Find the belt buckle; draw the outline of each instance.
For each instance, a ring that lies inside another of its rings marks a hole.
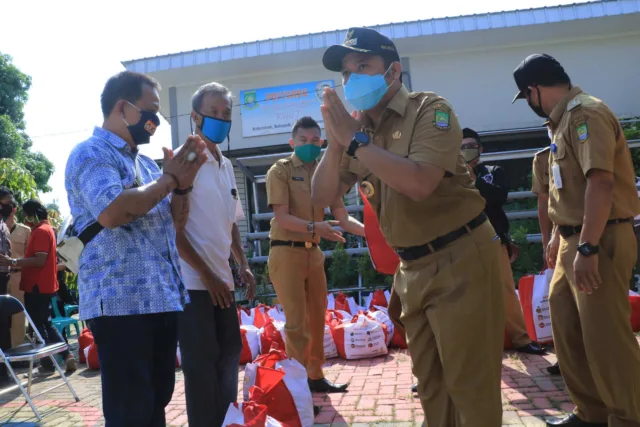
[[[306,249],[311,249],[313,247],[313,243],[311,242],[306,241],[304,245]]]

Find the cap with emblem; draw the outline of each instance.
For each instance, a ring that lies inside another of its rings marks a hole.
[[[563,83],[570,83],[570,79],[561,64],[555,59],[549,55],[545,54],[532,54],[523,60],[513,72],[514,78],[519,91],[514,98],[512,103],[519,99],[524,99],[529,86],[534,86],[538,85],[545,86],[551,86]]]
[[[382,56],[383,58],[395,61],[400,61],[399,55],[395,45],[389,38],[372,29],[366,28],[350,28],[347,32],[344,42],[340,45],[333,45],[326,50],[323,56],[323,64],[325,68],[331,71],[340,72],[342,69],[342,62],[345,56],[351,53],[365,53]]]

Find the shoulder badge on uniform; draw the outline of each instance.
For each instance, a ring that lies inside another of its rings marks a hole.
[[[442,105],[441,109],[435,108],[435,114],[433,124],[436,128],[442,130],[446,130],[450,129],[450,115],[449,111],[445,110]]]
[[[398,131],[393,132],[392,137],[392,139],[396,140],[400,139],[402,134],[401,131],[397,130]]]
[[[567,111],[570,111],[581,105],[582,102],[581,101],[579,97],[576,97],[569,102],[567,106]]]
[[[360,184],[360,187],[363,193],[367,198],[371,198],[375,194],[375,190],[373,186],[370,182],[366,181],[362,181]]]
[[[577,137],[579,142],[582,143],[586,142],[589,136],[588,130],[588,126],[586,121],[585,121],[575,127]]]

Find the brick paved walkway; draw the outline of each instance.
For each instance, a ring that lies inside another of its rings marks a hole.
[[[351,381],[349,392],[342,395],[314,395],[315,404],[321,406],[321,412],[316,419],[317,425],[332,426],[420,426],[423,420],[423,413],[418,399],[411,395],[410,387],[414,380],[409,357],[403,351],[392,351],[389,356],[359,361],[329,360],[325,370],[328,379],[339,382]],[[572,410],[573,406],[565,391],[562,378],[548,376],[545,368],[555,361],[554,355],[543,357],[505,353],[503,364],[502,388],[503,398],[503,426],[544,426],[543,419],[550,416],[558,416]],[[39,425],[18,391],[0,395],[0,426],[23,426],[81,427],[103,426],[101,407],[100,377],[98,372],[85,370],[85,366],[70,378],[82,401],[75,403],[66,388],[60,388],[36,400],[36,404],[44,416],[43,422]],[[183,377],[178,369],[176,389],[172,401],[167,408],[168,426],[187,426]],[[37,380],[33,389],[35,394],[49,386],[60,377],[56,375],[46,379]],[[241,367],[240,384],[240,400],[243,376]]]

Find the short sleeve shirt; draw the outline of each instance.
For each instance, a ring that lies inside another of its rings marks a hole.
[[[582,224],[584,215],[584,199],[586,190],[588,173],[593,169],[611,172],[614,178],[613,198],[609,219],[621,219],[632,218],[640,213],[640,202],[637,195],[635,174],[629,147],[618,119],[604,102],[583,92],[579,87],[575,86],[569,92],[563,101],[556,106],[549,117],[553,133],[553,147],[549,166],[551,170],[549,188],[550,201],[549,206],[549,216],[554,224],[575,226]]]
[[[11,243],[10,232],[7,226],[4,222],[0,220],[0,254],[5,255],[11,257],[12,255],[12,247]],[[9,271],[9,267],[5,266],[0,266],[0,272],[5,272],[5,273]]]
[[[40,267],[23,267],[21,276],[20,289],[25,292],[32,292],[37,285],[39,293],[46,294],[52,294],[58,291],[57,270],[56,236],[49,222],[45,220],[34,227],[29,237],[25,254],[25,258],[33,257],[37,254],[48,254],[44,266]]]
[[[314,205],[311,200],[311,181],[317,165],[316,160],[310,168],[305,167],[304,163],[293,153],[290,157],[277,161],[269,170],[266,177],[267,196],[269,208],[275,205],[288,205],[290,214],[296,217],[309,222],[316,222],[324,220],[324,207]],[[269,236],[271,240],[276,240],[320,243],[320,236],[309,233],[303,233],[287,230],[280,227],[275,217],[271,221],[270,232]]]
[[[15,222],[11,230],[12,257],[16,258],[20,258],[24,257],[28,240],[31,233],[31,229],[25,225]]]
[[[238,221],[244,218],[244,214],[238,192],[232,163],[219,152],[220,163],[214,156],[209,149],[204,149],[208,159],[199,170],[193,184],[193,189],[189,195],[189,215],[185,228],[185,234],[191,245],[211,270],[223,280],[232,291],[234,287],[234,281],[229,261],[229,257],[232,241],[232,227]],[[186,288],[190,290],[208,290],[197,271],[181,257],[180,264]]]
[[[533,162],[532,173],[532,192],[535,194],[548,194],[549,190],[549,162],[550,148],[548,147],[535,154]]]
[[[424,200],[416,201],[390,187],[375,176],[358,160],[344,154],[341,166],[341,182],[348,184],[367,182],[368,198],[378,217],[382,232],[391,247],[395,249],[423,245],[439,237],[462,227],[483,211],[485,202],[477,190],[468,172],[460,152],[462,133],[460,125],[451,105],[447,100],[431,92],[409,93],[404,85],[394,96],[386,108],[379,126],[372,133],[373,143],[395,155],[421,163],[427,163],[445,170],[445,175],[432,194]]]

